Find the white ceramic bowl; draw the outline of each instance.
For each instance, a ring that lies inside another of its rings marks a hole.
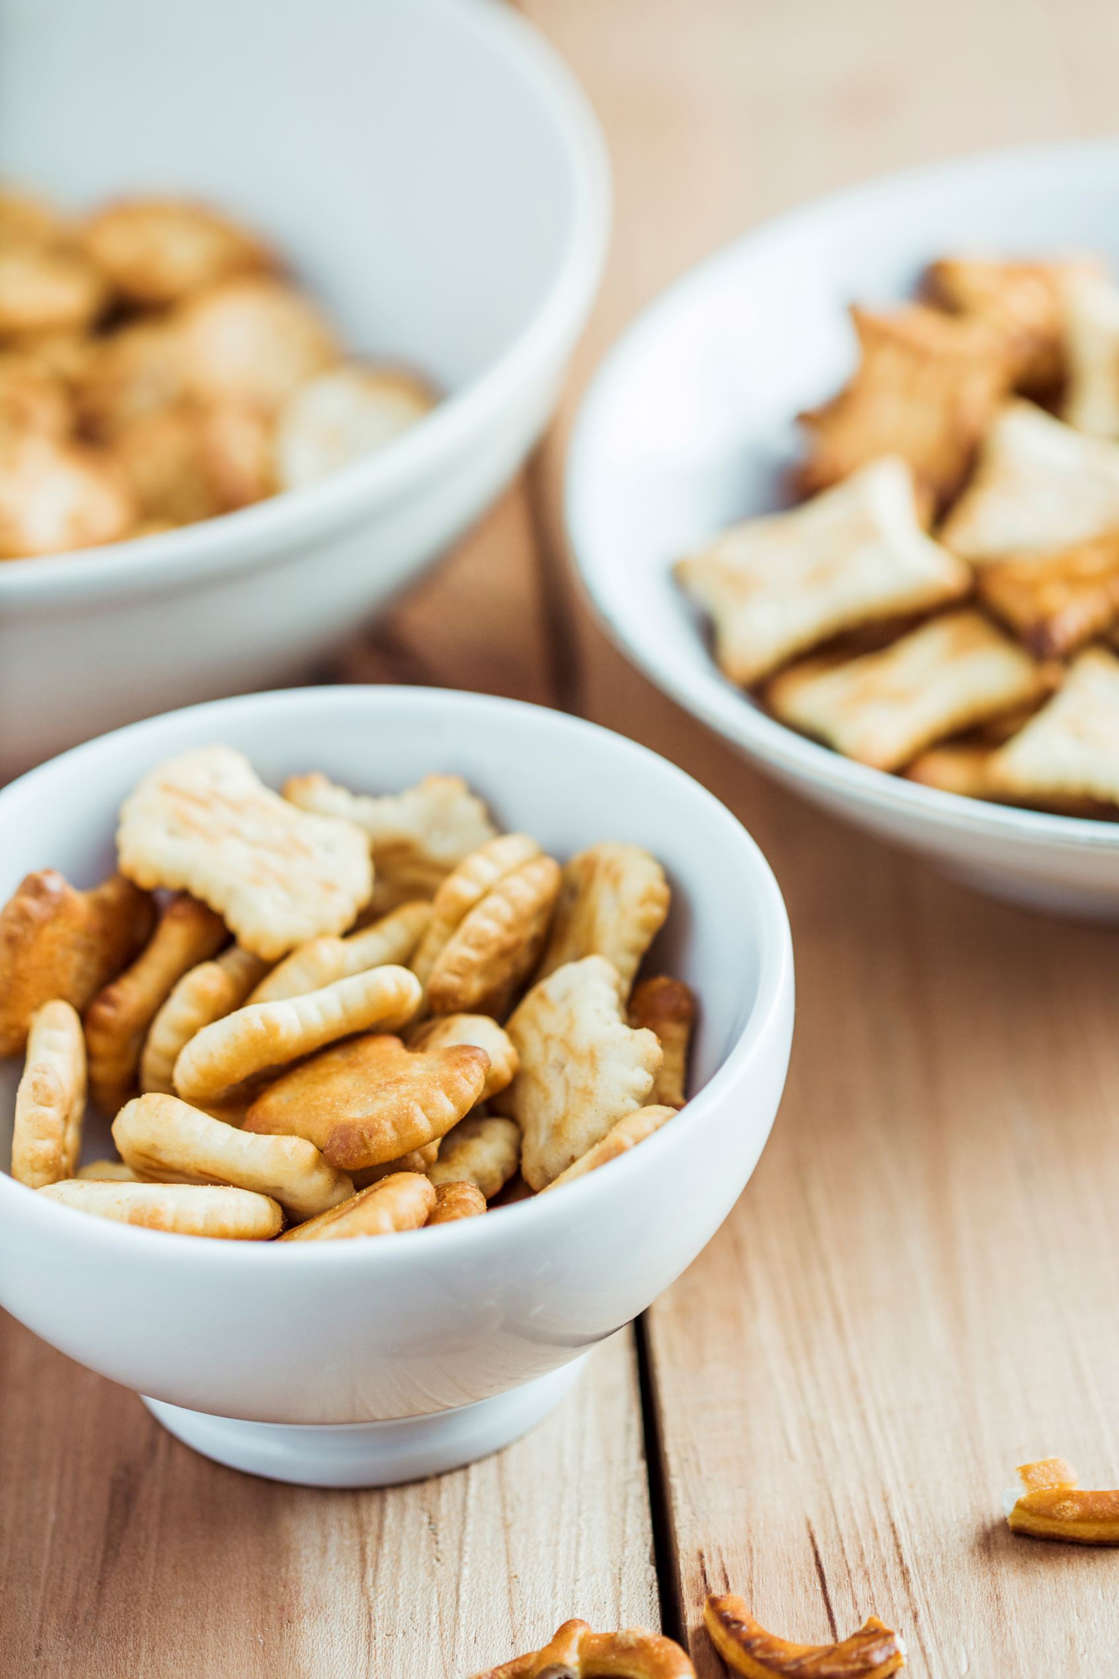
[[[758,229],[692,271],[649,308],[612,351],[586,397],[568,457],[567,512],[570,539],[589,594],[617,641],[652,680],[769,772],[816,802],[879,835],[927,854],[949,872],[999,896],[1067,913],[1119,919],[1119,825],[1036,813],[957,797],[868,769],[800,736],[767,716],[720,674],[709,652],[702,622],[671,578],[672,561],[735,520],[779,506],[781,479],[798,452],[794,413],[829,396],[846,377],[854,360],[845,308],[851,300],[886,302],[910,295],[925,263],[937,254],[971,249],[1041,254],[1069,249],[1102,251],[1119,271],[1119,142],[1001,152],[900,175],[835,196]]]
[[[114,1224],[54,1204],[0,1172],[0,1304],[68,1355],[142,1394],[174,1432],[221,1461],[278,1477],[334,1484],[374,1483],[444,1469],[506,1442],[542,1414],[566,1387],[583,1352],[634,1317],[689,1264],[724,1219],[751,1173],[768,1134],[784,1084],[793,1014],[793,974],[788,924],[777,884],[754,842],[724,807],[676,767],[623,738],[562,714],[500,699],[418,688],[307,689],[219,702],[138,724],[64,754],[0,792],[0,902],[27,870],[52,864],[83,886],[112,869],[114,816],[124,794],[153,762],[191,745],[223,739],[245,750],[270,782],[312,767],[363,789],[396,789],[433,770],[458,770],[489,799],[502,824],[531,832],[562,857],[599,838],[641,841],[663,859],[674,889],[674,906],[654,958],[693,985],[701,1000],[692,1100],[684,1113],[623,1159],[562,1190],[454,1226],[375,1239],[281,1247],[185,1238]],[[17,1065],[0,1067],[0,1158],[5,1160]],[[105,1132],[87,1139],[87,1158],[105,1154]]]
[[[314,486],[196,526],[108,548],[0,564],[0,776],[108,728],[185,703],[271,684],[306,666],[456,539],[508,480],[545,423],[598,282],[609,220],[607,167],[597,128],[582,95],[556,56],[524,21],[497,0],[287,0],[150,7],[146,0],[63,0],[51,7],[17,6],[5,25],[0,71],[4,172],[79,206],[126,190],[161,189],[205,195],[266,233],[328,308],[352,349],[417,364],[450,393],[438,410],[382,452]]]

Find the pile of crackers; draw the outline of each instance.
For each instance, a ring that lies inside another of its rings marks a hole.
[[[280,258],[246,228],[206,205],[172,198],[123,198],[77,219],[28,194],[0,188],[0,560],[50,554],[154,534],[223,514],[319,479],[382,445],[423,416],[435,403],[431,387],[410,372],[345,360],[337,336],[316,305],[286,277]]]
[[[860,762],[947,792],[1097,819],[1119,816],[1119,289],[1088,257],[1026,262],[951,256],[930,264],[920,300],[883,312],[852,308],[859,363],[849,383],[824,406],[800,416],[809,449],[794,478],[802,503],[786,512],[744,521],[676,564],[676,576],[713,621],[716,657],[724,673],[782,721]]]
[[[480,1215],[492,1204],[559,1187],[618,1157],[660,1128],[684,1105],[695,999],[679,979],[637,973],[670,908],[670,889],[660,862],[635,843],[595,843],[562,865],[527,834],[500,832],[486,806],[457,775],[432,775],[399,794],[360,795],[315,773],[293,777],[279,794],[266,786],[240,751],[219,744],[190,750],[154,766],[122,805],[117,838],[119,872],[89,891],[78,890],[51,868],[27,876],[0,913],[0,1055],[24,1055],[13,1128],[12,1175],[46,1197],[92,1214],[181,1234],[295,1242],[383,1234]],[[79,1166],[88,1094],[110,1126],[118,1157]]]

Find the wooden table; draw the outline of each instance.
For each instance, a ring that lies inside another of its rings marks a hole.
[[[564,440],[575,397],[607,344],[640,304],[699,255],[780,207],[888,167],[1005,141],[1107,130],[1114,123],[1114,17],[1101,0],[945,0],[924,9],[884,1],[532,0],[526,7],[576,67],[603,119],[613,154],[618,212],[610,271],[558,422],[530,468],[470,541],[344,661],[345,675],[487,688],[581,711],[681,761],[748,822],[774,864],[789,903],[798,960],[799,1024],[787,1097],[762,1165],[722,1233],[640,1326],[598,1351],[576,1396],[535,1434],[499,1457],[427,1485],[359,1494],[294,1490],[208,1465],[162,1432],[133,1398],[74,1366],[9,1322],[0,1338],[0,1676],[51,1679],[375,1675],[380,1679],[456,1679],[538,1643],[574,1612],[602,1625],[659,1624],[690,1641],[700,1675],[720,1673],[698,1624],[703,1594],[732,1586],[780,1633],[827,1640],[875,1611],[907,1636],[914,1674],[1035,1679],[1119,1668],[1119,1555],[1013,1541],[999,1518],[1001,1492],[1024,1457],[1063,1452],[1100,1484],[1119,1483],[1119,1046],[1115,933],[1030,916],[975,897],[778,792],[643,682],[606,644],[569,581],[557,511]]]

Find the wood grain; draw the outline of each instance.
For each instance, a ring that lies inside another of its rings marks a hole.
[[[701,1679],[723,1673],[698,1624],[706,1591],[739,1590],[766,1624],[795,1639],[840,1637],[873,1611],[905,1631],[913,1670],[932,1679],[1095,1671],[1119,1642],[1119,1555],[1013,1540],[1001,1520],[1001,1493],[1025,1457],[1065,1452],[1092,1482],[1119,1485],[1117,1254],[1111,1211],[1119,1194],[1119,1035],[1114,1031],[1116,935],[1029,916],[975,897],[775,790],[620,661],[572,592],[578,708],[681,761],[748,822],[772,860],[789,902],[798,965],[798,1032],[786,1101],[759,1170],[723,1233],[646,1320],[663,1465],[666,1620],[686,1626]],[[979,146],[1113,128],[1111,80],[1100,48],[1114,25],[1101,3],[947,4],[923,11],[872,0],[840,6],[618,0],[598,9],[531,0],[527,8],[564,51],[592,96],[610,139],[618,195],[611,270],[564,409],[536,469],[556,542],[563,447],[576,390],[633,311],[692,260],[775,210],[861,176]]]

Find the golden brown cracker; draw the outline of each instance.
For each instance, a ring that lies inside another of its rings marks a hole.
[[[682,1107],[687,1099],[688,1058],[696,1013],[696,997],[683,981],[660,975],[648,978],[635,987],[629,1002],[629,1024],[636,1028],[646,1027],[654,1032],[662,1048],[662,1063],[656,1074],[650,1096],[650,1105]]]
[[[516,1073],[518,1064],[516,1052],[507,1034],[490,1015],[455,1013],[431,1018],[414,1027],[408,1035],[408,1047],[414,1050],[441,1048],[456,1044],[470,1044],[482,1049],[488,1057],[489,1065],[481,1099],[485,1101],[507,1087]]]
[[[316,1217],[289,1230],[281,1239],[288,1241],[327,1240],[381,1235],[423,1227],[436,1204],[436,1191],[425,1176],[402,1172],[393,1174]]]
[[[324,936],[297,947],[255,988],[249,1002],[272,1001],[305,993],[342,978],[382,965],[407,964],[430,919],[431,907],[427,902],[413,901],[404,904],[366,927],[343,938]]]
[[[437,1159],[427,1172],[435,1186],[466,1180],[475,1185],[488,1202],[497,1196],[519,1170],[521,1147],[520,1131],[516,1122],[510,1118],[484,1113],[469,1113],[442,1139]]]
[[[208,206],[181,198],[133,197],[108,202],[87,219],[80,231],[81,244],[98,269],[107,276],[115,291],[134,304],[150,307],[175,304],[236,274],[265,270],[276,265],[270,253],[240,226]]]
[[[235,1187],[70,1179],[45,1186],[38,1193],[72,1209],[108,1219],[162,1232],[234,1240],[266,1240],[278,1234],[284,1222],[280,1204],[264,1195]]]
[[[487,1211],[486,1199],[473,1183],[463,1181],[444,1183],[435,1188],[435,1205],[426,1222],[429,1227],[479,1216]]]
[[[537,977],[543,978],[564,964],[595,953],[608,959],[617,971],[623,993],[627,995],[646,951],[667,917],[671,894],[662,866],[648,851],[634,844],[600,842],[573,856],[565,866],[548,945]]]
[[[151,1022],[140,1059],[140,1091],[173,1094],[173,1069],[179,1053],[199,1030],[244,1005],[250,992],[267,971],[266,962],[236,944],[213,959],[201,962],[180,978]]]
[[[429,1010],[435,1014],[488,1013],[503,1017],[526,979],[538,964],[561,883],[560,866],[550,857],[540,854],[502,876],[463,917],[436,956],[427,978],[425,998]]]
[[[544,1187],[546,1191],[581,1177],[619,1157],[643,1141],[676,1115],[676,1106],[659,1105],[643,1107],[617,1121],[599,1141]]]
[[[25,1065],[16,1093],[12,1136],[11,1173],[19,1181],[35,1189],[73,1175],[80,1153],[86,1090],[86,1058],[80,1018],[70,1003],[57,999],[42,1004],[31,1018]]]

